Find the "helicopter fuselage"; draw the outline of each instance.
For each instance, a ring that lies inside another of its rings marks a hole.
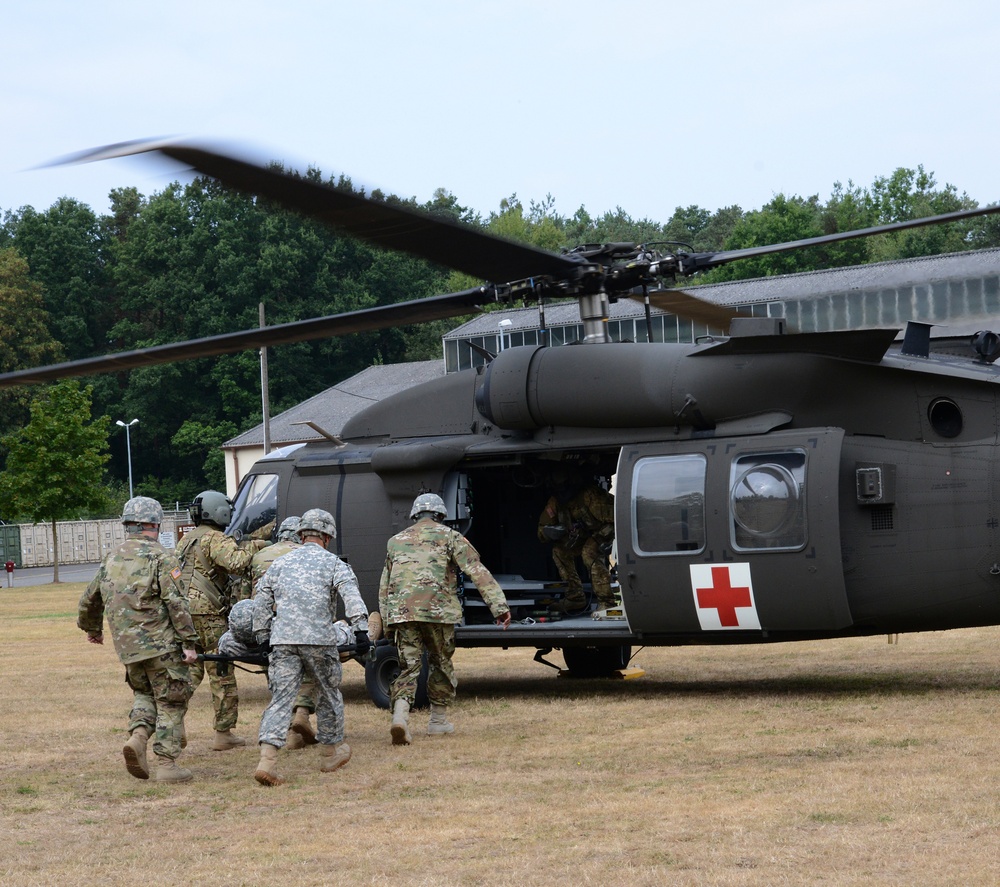
[[[559,647],[646,644],[746,643],[931,630],[1000,623],[1000,492],[997,475],[997,374],[992,364],[947,354],[905,355],[892,348],[893,332],[878,330],[818,336],[770,336],[713,340],[694,345],[640,344],[508,349],[484,367],[444,377],[379,402],[352,419],[341,433],[345,444],[312,443],[259,460],[241,487],[232,529],[248,533],[267,516],[279,518],[319,506],[331,510],[340,529],[335,545],[354,567],[368,604],[374,609],[387,539],[406,525],[413,497],[426,490],[441,493],[449,507],[449,520],[469,537],[506,590],[516,621],[506,632],[494,626],[473,588],[466,588],[464,621],[456,631],[459,645]],[[555,465],[570,466],[587,479],[613,486],[622,614],[567,619],[545,610],[560,593],[562,585],[536,529]]]

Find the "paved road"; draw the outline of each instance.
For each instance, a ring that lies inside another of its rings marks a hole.
[[[53,582],[53,567],[33,567],[16,569],[12,575],[0,571],[0,591],[5,588],[29,586],[47,584]],[[61,582],[89,582],[96,572],[99,564],[61,564],[59,568],[59,577]]]

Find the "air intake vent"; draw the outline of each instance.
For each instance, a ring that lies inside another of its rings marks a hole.
[[[870,508],[871,520],[871,527],[873,531],[885,531],[894,529],[893,511],[893,505],[881,505]]]

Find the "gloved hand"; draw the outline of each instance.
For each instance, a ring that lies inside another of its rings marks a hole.
[[[270,631],[267,630],[255,632],[255,640],[258,646],[270,648]]]
[[[371,645],[367,629],[355,628],[355,654],[361,656],[366,654]]]

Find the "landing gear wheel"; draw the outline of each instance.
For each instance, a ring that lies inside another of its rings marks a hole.
[[[391,684],[400,671],[399,655],[396,647],[391,645],[380,645],[375,648],[374,654],[365,665],[365,683],[368,694],[376,706],[387,710],[391,708]],[[424,708],[428,707],[427,688],[428,666],[425,656],[418,681],[414,708]]]
[[[582,678],[607,677],[612,673],[626,667],[631,657],[631,645],[611,645],[609,646],[578,646],[564,647],[562,653],[570,676]]]

